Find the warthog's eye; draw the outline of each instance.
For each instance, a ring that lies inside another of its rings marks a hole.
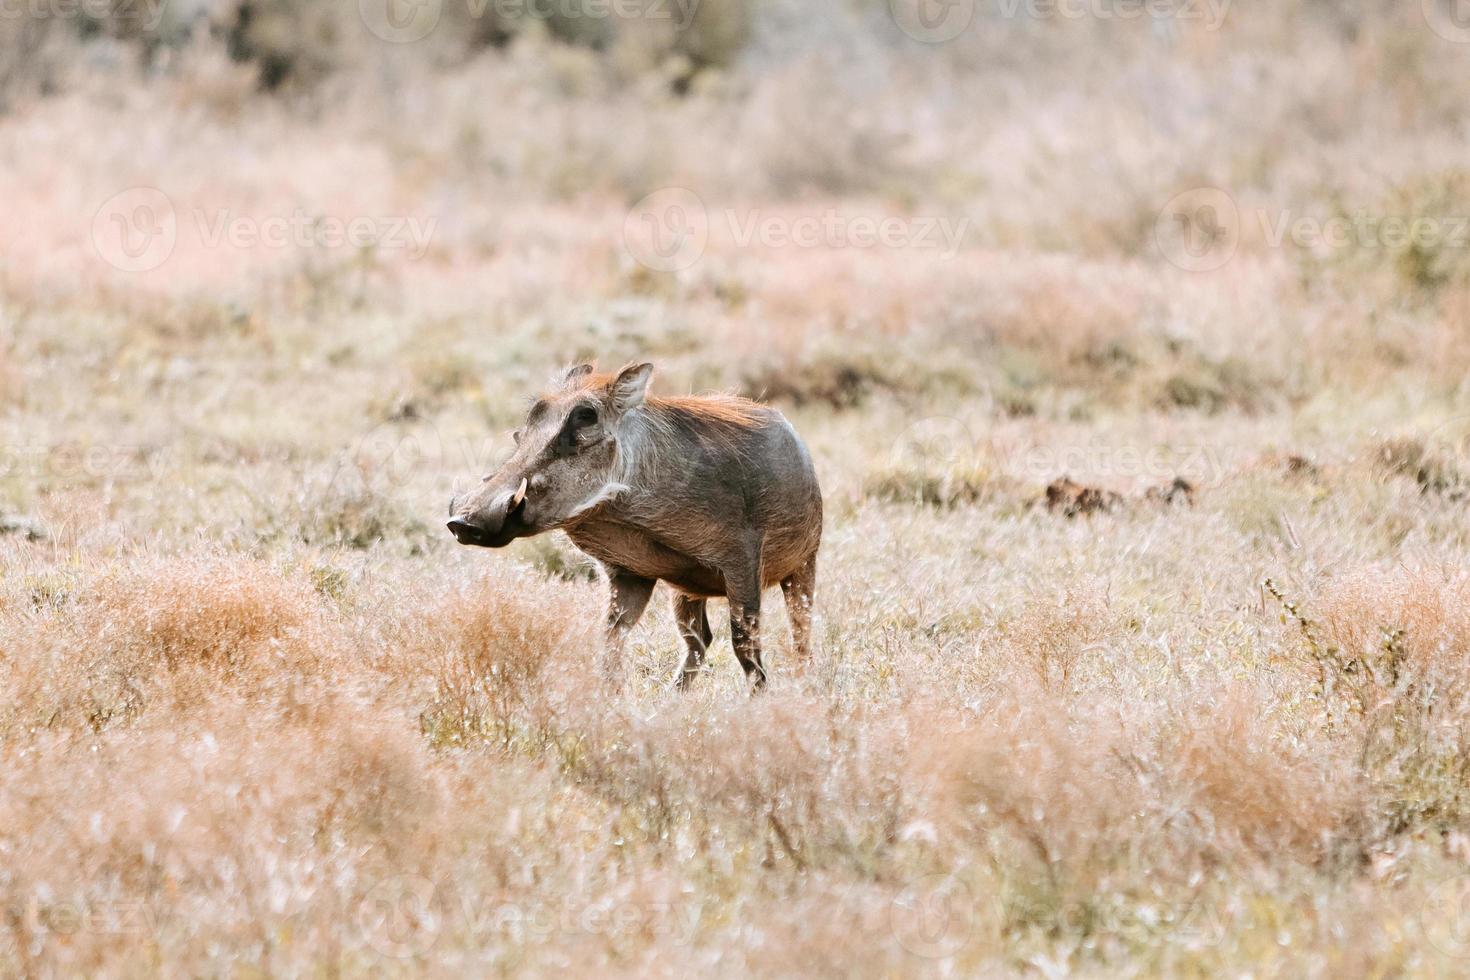
[[[562,455],[567,455],[575,452],[586,444],[590,435],[589,431],[598,421],[597,411],[589,406],[581,405],[576,407],[569,413],[556,442],[556,451]]]

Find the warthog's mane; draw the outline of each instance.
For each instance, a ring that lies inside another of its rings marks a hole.
[[[725,434],[735,431],[756,429],[764,425],[769,417],[760,404],[742,397],[726,394],[714,394],[703,396],[648,397],[641,410],[659,422],[701,436]]]
[[[730,395],[650,397],[640,406],[627,414],[618,426],[619,464],[617,468],[617,482],[629,484],[651,477],[658,467],[679,460],[691,441],[716,446],[731,454],[744,455],[752,446],[747,434],[769,423],[769,416],[758,403]]]

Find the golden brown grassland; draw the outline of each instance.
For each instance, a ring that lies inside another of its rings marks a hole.
[[[968,31],[945,45],[909,42],[877,4],[707,3],[698,32],[587,46],[576,21],[469,37],[454,18],[420,45],[374,46],[334,4],[261,4],[254,35],[197,29],[193,38],[0,20],[0,187],[0,444],[0,974],[530,975],[1460,975],[1470,968],[1470,268],[1469,47],[1436,34],[1417,3],[1236,3],[1223,21],[1004,16],[982,2]],[[495,554],[458,548],[440,526],[449,492],[492,466],[529,395],[559,363],[654,359],[659,391],[739,390],[780,404],[818,457],[828,507],[814,663],[791,663],[780,609],[765,622],[774,682],[762,698],[744,696],[722,623],[710,676],[688,697],[667,694],[677,643],[661,597],[632,637],[623,692],[611,697],[589,681],[603,588],[562,540],[528,540]],[[631,207],[669,185],[693,189],[708,210],[708,246],[683,269],[650,270],[623,243]],[[316,219],[431,222],[423,248],[252,243],[248,234],[299,212]],[[157,268],[131,273],[115,235],[169,215],[138,211],[138,186],[164,193],[177,237]],[[768,230],[889,218],[910,238],[893,246],[781,244]],[[1186,228],[1199,254],[1181,253],[1169,201],[1200,186],[1224,189],[1236,213]],[[1061,476],[1118,495],[1108,508],[1071,517],[1041,501]],[[913,239],[931,218],[966,224],[954,254]],[[1349,220],[1347,241],[1322,243],[1279,222]],[[1179,475],[1194,484],[1192,500],[1147,497]],[[1429,222],[1419,240],[1397,240],[1383,221]]]

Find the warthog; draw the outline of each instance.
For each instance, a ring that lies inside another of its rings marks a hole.
[[[672,586],[674,614],[688,651],[675,683],[682,690],[698,675],[713,637],[705,608],[709,598],[728,599],[734,653],[755,688],[766,683],[759,633],[762,589],[779,583],[785,596],[797,654],[803,661],[809,656],[811,616],[823,507],[812,460],[802,440],[779,411],[733,396],[657,397],[647,393],[653,365],[639,362],[612,375],[585,364],[573,367],[534,402],[523,427],[512,434],[517,446],[509,460],[474,491],[452,500],[448,528],[462,544],[501,548],[514,539],[558,529],[603,566],[610,588],[603,675],[613,678],[626,635],[640,617],[658,580]]]

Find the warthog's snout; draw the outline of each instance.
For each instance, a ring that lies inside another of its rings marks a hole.
[[[502,547],[527,532],[528,526],[525,520],[526,484],[524,480],[516,491],[499,495],[486,507],[478,511],[461,513],[451,517],[446,526],[460,544],[495,548]]]
[[[452,518],[446,525],[459,543],[469,545],[483,545],[495,531],[482,527],[462,518]]]

